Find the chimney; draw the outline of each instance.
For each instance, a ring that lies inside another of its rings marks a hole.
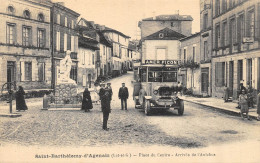
[[[153,20],[156,20],[156,12],[155,11],[151,12],[153,13]]]

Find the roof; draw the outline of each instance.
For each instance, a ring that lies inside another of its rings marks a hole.
[[[131,37],[124,34],[123,33],[111,28],[107,27],[106,26],[104,30],[102,30],[103,33],[108,32],[113,32],[118,34],[122,36],[127,38],[131,38]]]
[[[80,16],[80,14],[64,6],[63,3],[62,3],[56,2],[58,3],[53,3],[54,6],[61,9],[62,10],[63,10],[70,13],[75,16],[78,17]]]
[[[184,41],[195,37],[200,36],[200,32],[198,32],[194,34],[181,39],[180,40],[180,41]]]
[[[156,18],[151,17],[143,19],[141,20],[144,21],[193,21],[193,18],[189,15],[184,15],[175,14],[171,15],[159,15],[154,17]]]
[[[81,36],[80,35],[78,41],[79,47],[82,47],[95,50],[99,50],[100,48],[98,46],[98,41],[85,37]]]
[[[166,28],[163,29],[148,36],[142,39],[145,40],[179,40],[186,37],[186,36],[180,33],[166,27]]]
[[[112,47],[112,43],[107,39],[106,38],[102,32],[98,31],[97,32],[98,34],[100,39],[100,43],[101,43],[110,47]]]

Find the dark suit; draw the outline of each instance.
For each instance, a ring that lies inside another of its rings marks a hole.
[[[128,88],[126,87],[122,87],[119,89],[119,93],[118,96],[120,100],[121,98],[121,108],[123,111],[123,106],[125,102],[125,110],[127,110],[127,98],[129,97]]]
[[[110,111],[111,113],[110,102],[110,91],[108,89],[104,89],[104,93],[101,98],[102,98],[101,103],[102,110],[103,114],[103,129],[107,129],[107,123],[109,116]]]

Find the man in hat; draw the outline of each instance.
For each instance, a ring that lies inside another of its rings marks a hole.
[[[101,89],[100,87],[99,93],[101,104],[101,111],[103,111],[102,104],[103,99],[104,101],[103,96],[105,92],[105,83],[100,83]]]
[[[128,89],[129,88],[125,87],[125,83],[122,83],[122,86],[119,90],[118,96],[120,100],[121,98],[121,109],[122,111],[124,107],[123,106],[125,102],[125,110],[127,110],[127,99],[129,96]]]
[[[106,88],[108,89],[110,97],[110,104],[111,102],[113,93],[111,85],[111,83],[107,83],[107,87]]]

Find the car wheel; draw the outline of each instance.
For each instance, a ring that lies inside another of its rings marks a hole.
[[[151,111],[151,109],[150,100],[145,100],[145,106],[144,111],[145,109],[145,115],[148,115],[146,116],[150,115]]]
[[[180,102],[180,105],[178,111],[178,115],[183,115],[184,111],[184,103],[182,99]]]

